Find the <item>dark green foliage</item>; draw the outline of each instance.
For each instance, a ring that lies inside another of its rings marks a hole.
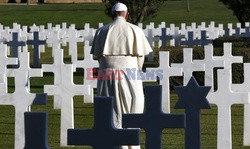
[[[221,37],[219,38],[214,40],[213,42],[213,46],[216,47],[222,47],[224,42],[229,42],[233,43],[233,46],[236,47],[243,47],[247,48],[245,47],[250,47],[250,38],[245,38],[229,37]]]
[[[105,2],[106,9],[105,13],[109,16],[112,16],[111,11],[112,6],[119,1],[120,2],[126,4],[128,8],[129,12],[129,22],[136,24],[145,20],[151,17],[155,17],[157,12],[158,11],[160,6],[162,5],[165,0],[103,0],[104,4]]]
[[[9,0],[8,3],[16,3],[16,1],[14,0]]]
[[[249,22],[250,20],[250,1],[248,0],[218,0],[224,3],[229,9],[233,10],[234,14],[237,18],[239,21],[240,22],[241,22],[244,27],[245,23],[245,22]]]

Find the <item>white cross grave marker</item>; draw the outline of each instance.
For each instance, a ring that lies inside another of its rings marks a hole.
[[[235,92],[241,92],[250,93],[250,76],[249,78],[250,72],[250,63],[244,63],[244,83],[240,84],[232,84],[232,90]],[[243,145],[246,146],[250,146],[250,104],[244,104],[244,126],[243,141]]]
[[[78,58],[77,55],[77,43],[79,42],[83,42],[84,39],[83,38],[79,38],[77,30],[73,29],[69,31],[69,33],[68,37],[64,40],[69,43],[69,55],[71,55],[71,61],[72,63],[76,62]]]
[[[170,113],[170,94],[169,90],[170,90],[169,78],[172,76],[182,76],[182,68],[178,68],[170,67],[169,64],[169,52],[159,52],[159,67],[157,68],[147,68],[146,70],[152,72],[154,71],[154,73],[156,76],[159,72],[161,76],[157,76],[160,77],[160,85],[162,85],[162,108],[163,112]]]
[[[250,102],[249,99],[249,94],[247,93],[236,93],[231,90],[232,78],[231,69],[226,68],[222,70],[218,70],[218,90],[215,92],[210,92],[207,97],[210,103],[215,104],[217,105],[218,109],[218,113],[217,134],[217,148],[220,149],[232,149],[232,145],[231,114],[231,106],[234,104],[246,104]]]
[[[61,106],[61,117],[60,138],[60,145],[63,146],[67,146],[67,129],[72,128],[74,128],[74,116],[73,101],[73,97],[77,95],[90,95],[90,89],[89,85],[75,85],[73,82],[73,78],[74,66],[71,64],[65,64],[61,63],[56,65],[60,65],[59,66],[57,70],[61,75],[60,81],[53,85],[45,85],[44,88],[44,92],[54,96],[56,97],[59,96],[61,101],[60,100]],[[61,60],[63,59],[63,49],[59,49],[54,51],[57,57]],[[43,69],[45,65],[43,65]]]
[[[155,38],[154,31],[153,29],[148,29],[147,39],[152,49],[154,48],[156,40],[157,41],[159,41],[159,39],[160,38],[156,37]],[[154,61],[154,55],[152,51],[151,53],[149,53],[148,57],[148,61]]]
[[[172,67],[181,68],[183,69],[183,84],[184,86],[187,85],[188,82],[193,75],[193,72],[198,71],[205,71],[205,65],[200,63],[196,61],[193,61],[193,49],[191,48],[184,48],[183,51],[183,63],[172,63],[171,65]]]
[[[52,47],[52,56],[54,57],[54,50],[53,49],[61,49],[61,45],[63,41],[62,40],[59,36],[59,32],[57,31],[53,32],[51,32],[48,36],[48,37],[47,41],[46,41],[49,47]]]
[[[90,29],[90,24],[88,23],[86,23],[84,27],[84,28],[85,29],[80,32],[81,36],[84,38],[85,42],[86,40],[89,41],[90,46],[92,46],[92,44],[94,37],[95,33],[95,29],[91,28]]]
[[[87,41],[85,41],[84,52],[84,60],[79,60],[73,63],[74,64],[75,64],[77,68],[83,68],[84,70],[84,85],[89,85],[90,87],[90,95],[85,95],[84,98],[84,102],[87,103],[93,103],[93,99],[94,93],[93,89],[96,88],[97,88],[97,80],[87,79],[87,75],[89,75],[93,76],[93,71],[91,72],[88,70],[86,69],[90,69],[99,67],[99,65],[98,61],[94,60],[92,54],[90,54],[91,47],[89,46],[89,42]]]
[[[211,86],[211,90],[209,91],[214,91],[214,68],[223,67],[224,67],[224,60],[220,59],[215,59],[213,55],[213,46],[211,45],[209,45],[204,47],[204,55],[205,55],[203,60],[194,60],[195,64],[196,63],[204,64],[205,66],[205,86]]]
[[[223,46],[224,55],[222,56],[214,56],[214,59],[217,60],[224,60],[225,62],[224,68],[227,69],[231,69],[231,65],[234,63],[243,63],[243,57],[241,56],[233,56],[232,53],[232,43],[224,43]]]
[[[8,58],[7,55],[7,45],[1,44],[0,45],[0,94],[3,94],[7,93],[7,80],[6,75],[7,65],[11,65],[18,64],[17,58]]]
[[[25,143],[24,138],[24,112],[28,111],[30,106],[33,104],[46,104],[46,102],[41,100],[46,100],[46,94],[34,94],[29,92],[29,78],[32,77],[41,77],[42,75],[42,70],[40,69],[31,69],[29,66],[29,53],[27,52],[23,52],[19,54],[20,67],[17,69],[8,69],[7,72],[6,76],[10,76],[15,77],[15,92],[11,94],[7,93],[4,94],[0,94],[0,105],[13,105],[15,108],[15,149],[23,148]]]

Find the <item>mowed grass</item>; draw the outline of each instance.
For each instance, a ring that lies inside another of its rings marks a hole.
[[[30,25],[34,24],[41,25],[46,25],[47,23],[60,24],[63,22],[67,22],[67,24],[76,24],[76,28],[83,28],[85,23],[91,23],[91,27],[97,27],[99,22],[108,23],[111,19],[104,14],[105,7],[101,4],[47,4],[43,5],[0,5],[0,23],[6,26],[12,26],[13,21],[25,25]],[[237,21],[230,10],[226,9],[224,5],[215,0],[191,0],[191,12],[186,12],[185,1],[170,1],[165,3],[160,9],[158,16],[145,21],[144,23],[154,22],[158,24],[163,21],[168,25],[171,23],[176,23],[174,24],[197,22],[195,23],[215,21],[222,24],[232,23],[236,23]],[[49,145],[52,149],[73,148],[79,148],[88,149],[92,147],[60,147],[60,110],[53,110],[53,97],[49,97],[48,105],[38,106],[32,106],[32,111],[47,111],[49,114]],[[217,141],[217,108],[214,104],[211,110],[202,110],[201,122],[202,142],[202,148],[207,149],[215,149]],[[0,149],[10,149],[14,147],[14,120],[15,114],[13,106],[0,106]],[[83,102],[84,97],[80,96],[76,96],[74,99],[74,108],[75,128],[89,128],[93,127],[94,113],[93,104],[87,104]],[[232,119],[233,149],[250,148],[248,147],[243,147],[243,105],[232,105]],[[162,143],[164,149],[184,149],[184,129],[164,129],[162,135]],[[53,84],[54,78],[53,73],[44,73],[44,77],[35,78],[31,78],[31,93],[43,93],[43,86]],[[49,63],[53,63],[52,58],[51,49],[47,47],[46,52],[41,54],[41,62],[45,64]],[[177,100],[177,95],[171,90],[171,113],[184,113],[184,110],[177,110],[173,108]],[[74,83],[79,84],[83,83],[83,74],[82,70],[78,70],[74,75]],[[13,78],[9,78],[9,84],[8,89],[11,94],[15,89]],[[70,57],[68,54],[68,47],[64,47],[65,51],[64,63],[69,63]],[[78,48],[79,58],[83,59],[83,44],[79,44]],[[145,133],[142,129],[141,134],[141,142],[142,148],[145,148]],[[151,66],[158,66],[153,63],[146,63],[144,67]],[[32,62],[32,50],[31,53],[31,64]]]
[[[33,5],[0,5],[0,23],[7,26],[12,26],[13,21],[24,25],[30,25],[34,24],[39,25],[46,25],[47,23],[60,24],[63,22],[67,22],[67,24],[76,24],[76,28],[83,28],[85,23],[90,23],[92,27],[97,27],[99,22],[108,23],[111,19],[104,14],[105,6],[101,3],[97,4],[55,4]],[[157,16],[153,18],[150,18],[143,23],[155,22],[157,25],[161,22],[166,22],[168,26],[171,23],[178,25],[181,23],[186,23],[190,25],[191,22],[196,22],[198,25],[201,22],[207,22],[214,21],[217,23],[221,23],[225,24],[238,22],[234,15],[233,17],[233,12],[229,10],[221,3],[216,0],[190,0],[191,11],[189,12],[186,11],[186,4],[185,0],[179,1],[168,1],[164,3],[161,7]]]

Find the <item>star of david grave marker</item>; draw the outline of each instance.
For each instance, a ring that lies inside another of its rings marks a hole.
[[[201,149],[201,138],[200,117],[200,109],[209,109],[211,108],[209,103],[206,98],[207,94],[209,93],[210,87],[203,87],[199,86],[194,77],[192,77],[187,85],[188,86],[183,87],[179,86],[175,87],[174,88],[178,95],[179,99],[176,104],[175,107],[177,109],[185,109],[186,117],[185,141],[185,149]]]

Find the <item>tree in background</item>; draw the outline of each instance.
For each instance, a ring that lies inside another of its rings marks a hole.
[[[103,0],[103,3],[105,3],[106,9],[105,13],[109,16],[112,16],[111,11],[113,5],[118,2],[125,3],[123,4],[127,5],[129,13],[129,22],[136,24],[145,20],[151,17],[155,17],[157,12],[158,11],[160,6],[162,5],[165,0]]]
[[[250,20],[250,0],[218,0],[224,3],[229,9],[233,10],[234,14],[242,25],[245,26],[245,22],[249,22]]]
[[[16,3],[16,1],[14,0],[9,0],[8,3]]]

